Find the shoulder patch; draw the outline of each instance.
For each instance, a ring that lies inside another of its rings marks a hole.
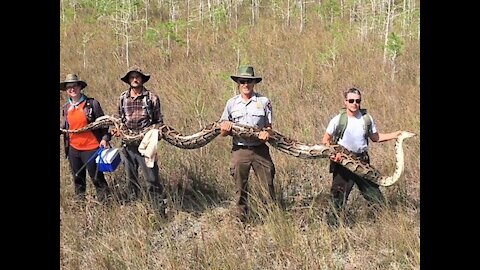
[[[266,105],[269,110],[272,110],[272,105],[270,101],[268,101]]]

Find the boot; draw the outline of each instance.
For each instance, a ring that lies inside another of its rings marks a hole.
[[[166,212],[167,204],[167,200],[163,194],[159,194],[158,192],[154,191],[149,191],[149,198],[152,204],[152,207],[156,212],[159,216],[159,217],[163,219],[167,218]]]
[[[111,194],[110,190],[107,185],[107,187],[101,187],[96,189],[97,200],[101,203],[104,204],[106,204],[109,200],[111,196]]]

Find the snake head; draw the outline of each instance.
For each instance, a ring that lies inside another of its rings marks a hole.
[[[403,140],[404,139],[416,136],[416,134],[412,132],[404,131],[402,131],[398,138]]]

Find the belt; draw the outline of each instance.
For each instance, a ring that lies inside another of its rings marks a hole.
[[[352,152],[350,151],[351,154],[358,157],[365,156],[369,155],[368,154],[368,152],[367,151],[359,153]]]
[[[241,145],[233,145],[233,150],[242,149],[247,149],[252,150],[260,147],[264,145],[262,144],[258,145],[251,146]]]

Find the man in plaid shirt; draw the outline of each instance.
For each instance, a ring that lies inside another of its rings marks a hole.
[[[150,74],[145,73],[137,66],[132,66],[122,78],[120,79],[129,85],[129,89],[121,94],[118,103],[118,113],[127,128],[140,131],[149,126],[159,127],[163,125],[163,116],[161,112],[161,105],[158,95],[147,89],[144,85],[150,78]],[[159,176],[159,169],[157,161],[154,162],[152,167],[147,166],[144,156],[138,150],[141,141],[137,142],[123,142],[123,159],[128,180],[127,195],[128,199],[133,200],[139,198],[142,194],[138,180],[139,176],[138,168],[142,168],[145,179],[148,184],[148,194],[154,208],[159,211],[161,216],[165,217],[164,189]],[[118,130],[113,129],[112,134],[117,137],[121,135]]]

